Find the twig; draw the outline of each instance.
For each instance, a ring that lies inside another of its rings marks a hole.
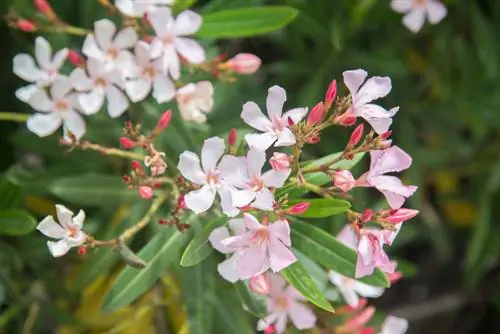
[[[23,326],[22,332],[20,333],[25,334],[31,334],[33,329],[34,324],[40,310],[40,302],[34,302],[29,308],[28,315],[26,320]]]
[[[12,112],[0,112],[0,121],[9,121],[18,122],[22,123],[27,121],[30,116],[29,114],[25,114]]]
[[[145,156],[139,153],[131,152],[119,149],[106,147],[96,144],[91,143],[87,141],[78,141],[74,143],[74,147],[84,150],[92,150],[107,155],[112,155],[124,158],[135,160],[144,160]]]

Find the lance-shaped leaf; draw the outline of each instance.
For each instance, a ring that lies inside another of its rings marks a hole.
[[[350,202],[341,199],[333,198],[327,198],[323,199],[302,199],[292,200],[288,201],[289,207],[299,203],[305,202],[309,203],[309,207],[304,213],[297,215],[297,217],[308,218],[323,218],[336,215],[342,213],[347,212],[351,206]]]

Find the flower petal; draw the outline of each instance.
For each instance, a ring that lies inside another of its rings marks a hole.
[[[162,104],[171,101],[175,96],[175,86],[171,80],[165,76],[159,75],[154,78],[153,84],[153,97],[157,103]]]
[[[224,155],[219,163],[218,168],[220,172],[220,176],[224,182],[236,187],[241,188],[246,188],[246,185],[249,180],[247,167],[246,164],[246,159],[229,155]],[[234,205],[241,206],[236,204]]]
[[[180,77],[180,70],[181,66],[180,64],[180,60],[175,48],[171,45],[169,46],[164,48],[163,57],[162,59],[163,63],[163,70],[165,74],[168,72],[174,80],[178,80]]]
[[[433,24],[437,24],[439,22],[446,16],[447,12],[446,8],[440,1],[432,0],[427,2],[427,14],[429,22]]]
[[[112,43],[114,47],[121,49],[131,48],[134,47],[135,43],[137,42],[138,36],[134,28],[132,27],[128,27],[119,31]]]
[[[197,214],[207,211],[212,205],[214,201],[216,191],[209,186],[205,184],[201,189],[192,191],[185,195],[185,202],[187,207]]]
[[[265,151],[257,149],[258,148],[252,147],[248,151],[247,155],[247,159],[246,160],[248,169],[248,173],[250,177],[254,177],[255,176],[260,177],[262,173],[261,172],[264,165],[266,161],[266,156]]]
[[[57,239],[61,239],[65,237],[66,235],[66,230],[60,225],[56,222],[54,220],[52,216],[47,216],[37,225],[37,229],[43,234],[51,238]]]
[[[202,23],[202,17],[197,13],[190,10],[183,11],[176,17],[174,25],[174,34],[177,36],[182,36],[189,35],[193,34],[198,31]]]
[[[247,279],[252,277],[256,275],[262,271],[265,266],[266,262],[266,251],[265,247],[246,248],[236,260],[236,269],[238,276],[242,279]]]
[[[257,230],[258,230],[264,227],[258,220],[256,217],[251,214],[247,213],[244,213],[244,220],[246,228],[250,230],[250,231]]]
[[[268,93],[266,101],[266,107],[268,115],[271,120],[276,119],[281,119],[283,110],[283,106],[286,100],[286,91],[282,87],[275,85],[268,89]]]
[[[61,126],[62,120],[60,113],[56,112],[52,112],[47,114],[37,113],[31,116],[30,117],[27,122],[27,127],[30,131],[34,133],[40,137],[44,137],[52,134]]]
[[[408,328],[408,322],[406,319],[393,316],[388,315],[390,316],[387,316],[382,325],[381,330],[379,334],[405,334]]]
[[[256,194],[256,198],[255,201],[250,205],[254,208],[265,211],[274,211],[274,207],[275,199],[273,194],[269,189],[265,188],[264,187],[261,191]]]
[[[39,89],[37,85],[35,84],[31,84],[20,88],[16,90],[15,95],[17,98],[23,102],[28,103],[34,93]]]
[[[287,222],[282,220],[279,220],[269,225],[269,230],[272,236],[273,236],[277,239],[278,239],[285,245],[289,247],[291,246],[290,232],[290,228],[288,223]]]
[[[365,80],[368,74],[367,72],[361,69],[356,69],[358,70],[351,70],[343,72],[343,78],[344,82],[353,98],[354,100],[356,96],[359,89],[361,85]]]
[[[52,61],[51,63],[52,53],[52,49],[50,45],[46,39],[40,36],[36,38],[35,43],[35,57],[41,69],[42,69],[46,70],[51,69]]]
[[[280,133],[276,142],[274,146],[278,147],[289,146],[296,144],[296,140],[295,136],[292,131],[288,128],[283,128],[283,129]]]
[[[369,175],[380,175],[393,172],[399,172],[409,168],[412,163],[412,157],[396,145],[381,151],[376,150],[370,151],[371,159],[374,163],[370,169]]]
[[[413,0],[392,0],[390,4],[390,7],[395,11],[399,13],[406,13],[412,9],[413,7]]]
[[[77,95],[77,99],[80,106],[83,112],[87,115],[91,115],[96,113],[103,107],[105,95],[103,90],[99,88],[94,89],[87,93],[81,93]]]
[[[75,227],[76,227],[79,229],[81,229],[85,220],[85,212],[82,210],[80,210],[76,216],[74,216],[72,220]]]
[[[205,52],[203,48],[199,43],[192,39],[180,37],[174,38],[174,44],[176,49],[181,56],[186,59],[189,63],[196,64],[202,64],[205,60]]]
[[[403,17],[403,23],[408,29],[414,33],[418,32],[422,27],[424,23],[425,19],[425,10],[423,9],[417,9],[410,12]]]
[[[54,56],[51,63],[51,68],[58,71],[62,66],[64,63],[68,55],[69,50],[66,48],[59,50]]]
[[[219,252],[225,254],[233,253],[234,249],[228,247],[222,244],[221,241],[231,236],[227,227],[223,226],[218,228],[217,228],[212,231],[209,236],[208,239],[214,249],[215,249]]]
[[[375,131],[379,135],[384,133],[384,132],[388,131],[393,122],[392,117],[399,109],[399,107],[395,107],[388,111],[381,107],[373,104],[365,104],[359,112],[360,116],[364,118],[371,126]]]
[[[228,223],[229,229],[233,235],[238,236],[243,235],[246,229],[245,224],[245,222],[243,218],[233,218],[235,219],[230,219]]]
[[[185,178],[194,183],[201,185],[205,184],[205,174],[200,167],[200,161],[197,155],[192,152],[186,151],[180,155],[178,164],[177,168]]]
[[[173,30],[173,21],[171,9],[167,7],[159,7],[152,10],[148,10],[147,15],[148,13],[148,19],[155,32],[155,34],[161,38],[164,34]]]
[[[82,48],[82,53],[91,59],[93,59],[103,61],[105,60],[105,56],[102,51],[97,44],[94,34],[89,34],[85,39]]]
[[[341,230],[337,236],[337,239],[343,243],[347,246],[354,249],[356,246],[358,242],[358,237],[350,225],[345,225],[343,229]]]
[[[225,150],[225,145],[224,140],[218,137],[212,137],[205,140],[201,152],[201,160],[202,168],[205,173],[215,170],[217,163],[222,156]]]
[[[219,273],[223,278],[232,283],[238,282],[239,278],[236,268],[236,264],[235,262],[236,258],[235,254],[224,261],[219,264],[218,263],[217,269]]]
[[[70,132],[78,139],[82,138],[86,131],[86,127],[85,122],[81,115],[75,111],[74,110],[71,110],[67,111],[63,121],[64,126],[65,130]]]
[[[72,89],[69,79],[66,77],[60,77],[55,80],[50,88],[51,95],[53,99],[60,99],[62,98],[69,93]]]
[[[288,311],[290,318],[292,322],[297,329],[302,330],[309,329],[315,327],[317,319],[315,315],[310,308],[300,303],[296,302],[291,302],[289,306]]]
[[[196,89],[195,93],[197,105],[202,111],[206,112],[210,112],[213,107],[213,94],[214,90],[211,81],[201,81],[196,84]]]
[[[72,211],[67,208],[63,205],[58,204],[54,207],[56,208],[57,217],[59,222],[63,228],[68,229],[73,228],[73,223],[72,219],[74,215]]]
[[[249,147],[253,147],[263,151],[267,150],[273,143],[277,140],[278,136],[273,134],[274,133],[265,132],[267,133],[255,134],[249,134],[245,135],[245,139]]]
[[[237,207],[243,207],[249,204],[255,199],[256,193],[250,189],[243,190],[233,189],[231,191],[231,196],[233,205]]]
[[[272,125],[269,119],[263,114],[258,105],[254,102],[250,101],[251,102],[246,102],[243,106],[241,116],[245,123],[256,129],[261,131],[266,132],[268,128]]]
[[[67,242],[65,239],[63,239],[56,242],[48,241],[47,244],[49,251],[52,255],[54,257],[59,257],[64,255],[69,251],[71,247]]]
[[[130,80],[125,83],[125,90],[131,101],[135,103],[141,101],[145,99],[149,93],[151,89],[151,81],[144,78],[137,78],[139,79]]]
[[[357,280],[354,286],[354,290],[360,295],[364,297],[371,298],[375,298],[379,297],[383,294],[384,290],[384,288],[372,286],[358,281]]]
[[[111,20],[107,19],[102,19],[94,22],[94,27],[95,37],[100,48],[106,50],[111,47],[112,39],[116,32],[116,26]]]
[[[291,172],[291,168],[289,168],[283,171],[277,171],[272,169],[266,172],[262,175],[262,180],[263,180],[266,187],[273,188],[278,188],[282,187],[285,182],[288,178]]]
[[[108,114],[113,118],[121,116],[126,110],[129,106],[129,102],[124,93],[114,85],[109,85],[105,90],[107,100],[107,104]]]
[[[288,118],[290,118],[293,122],[295,124],[299,123],[304,117],[307,114],[308,108],[304,107],[299,107],[301,108],[295,108],[288,111],[283,115],[283,120],[288,123]]]
[[[274,272],[278,272],[287,267],[296,261],[297,259],[291,250],[286,247],[282,242],[276,239],[272,240],[272,238],[268,245],[269,259],[271,268]]]
[[[34,59],[30,55],[26,54],[19,54],[14,57],[13,62],[13,71],[17,76],[26,81],[31,82],[35,82],[40,79],[42,73],[35,64]]]
[[[233,203],[230,191],[227,187],[220,187],[222,188],[218,189],[218,193],[220,197],[220,202],[221,208],[223,213],[229,217],[233,217],[237,215],[240,211]]]
[[[388,77],[370,77],[364,84],[358,92],[353,102],[355,107],[361,106],[371,102],[376,99],[384,97],[389,94],[392,88],[391,79]]]
[[[70,82],[73,87],[77,90],[82,91],[87,91],[93,88],[93,81],[90,79],[82,68],[75,68],[71,73],[69,77]]]

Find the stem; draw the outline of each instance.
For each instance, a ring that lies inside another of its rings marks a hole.
[[[64,26],[60,26],[48,27],[44,29],[49,32],[62,33],[66,33],[72,35],[81,36],[85,36],[92,33],[92,31],[87,29],[69,25],[62,25]]]
[[[131,152],[119,149],[114,148],[110,148],[84,141],[85,142],[77,142],[74,146],[83,150],[91,150],[99,152],[106,155],[112,155],[120,157],[134,160],[138,160],[143,161],[145,156],[139,153]]]
[[[35,303],[31,305],[28,312],[28,316],[23,326],[22,333],[23,334],[31,334],[33,329],[34,324],[40,310],[40,304],[39,302],[35,302]]]
[[[308,173],[319,172],[323,172],[327,171],[330,166],[339,162],[345,159],[344,154],[343,152],[341,155],[334,159],[317,167],[307,167],[302,170],[302,171],[304,174]]]
[[[0,112],[0,121],[9,121],[18,122],[22,123],[27,121],[30,116],[29,114],[24,114],[12,112]]]
[[[315,193],[326,198],[331,198],[327,191],[319,186],[306,182],[302,182],[304,183],[300,184],[297,178],[291,178],[290,181],[298,186]]]

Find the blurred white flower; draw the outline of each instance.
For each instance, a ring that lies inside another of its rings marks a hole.
[[[31,84],[21,88],[15,92],[16,97],[27,104],[31,96],[37,89],[39,87],[47,87],[62,75],[58,72],[68,56],[68,49],[65,48],[59,51],[52,57],[52,48],[46,39],[42,37],[37,37],[35,41],[35,53],[36,63],[32,56],[27,54],[19,54],[14,57],[13,62],[13,72],[18,76]]]
[[[168,5],[172,4],[175,0],[116,0],[115,5],[121,13],[127,16],[132,17],[136,17],[141,18],[147,11],[152,9],[158,6],[164,5]]]
[[[415,33],[421,29],[425,21],[426,17],[431,24],[437,24],[446,16],[447,12],[446,8],[439,0],[392,0],[391,7],[395,12],[407,14],[403,18],[403,24],[411,31]]]
[[[177,101],[180,112],[183,119],[189,121],[194,121],[198,123],[202,123],[206,122],[206,117],[204,113],[207,113],[211,111],[213,106],[213,87],[211,81],[201,81],[195,84],[190,83],[178,89],[176,96]]]

